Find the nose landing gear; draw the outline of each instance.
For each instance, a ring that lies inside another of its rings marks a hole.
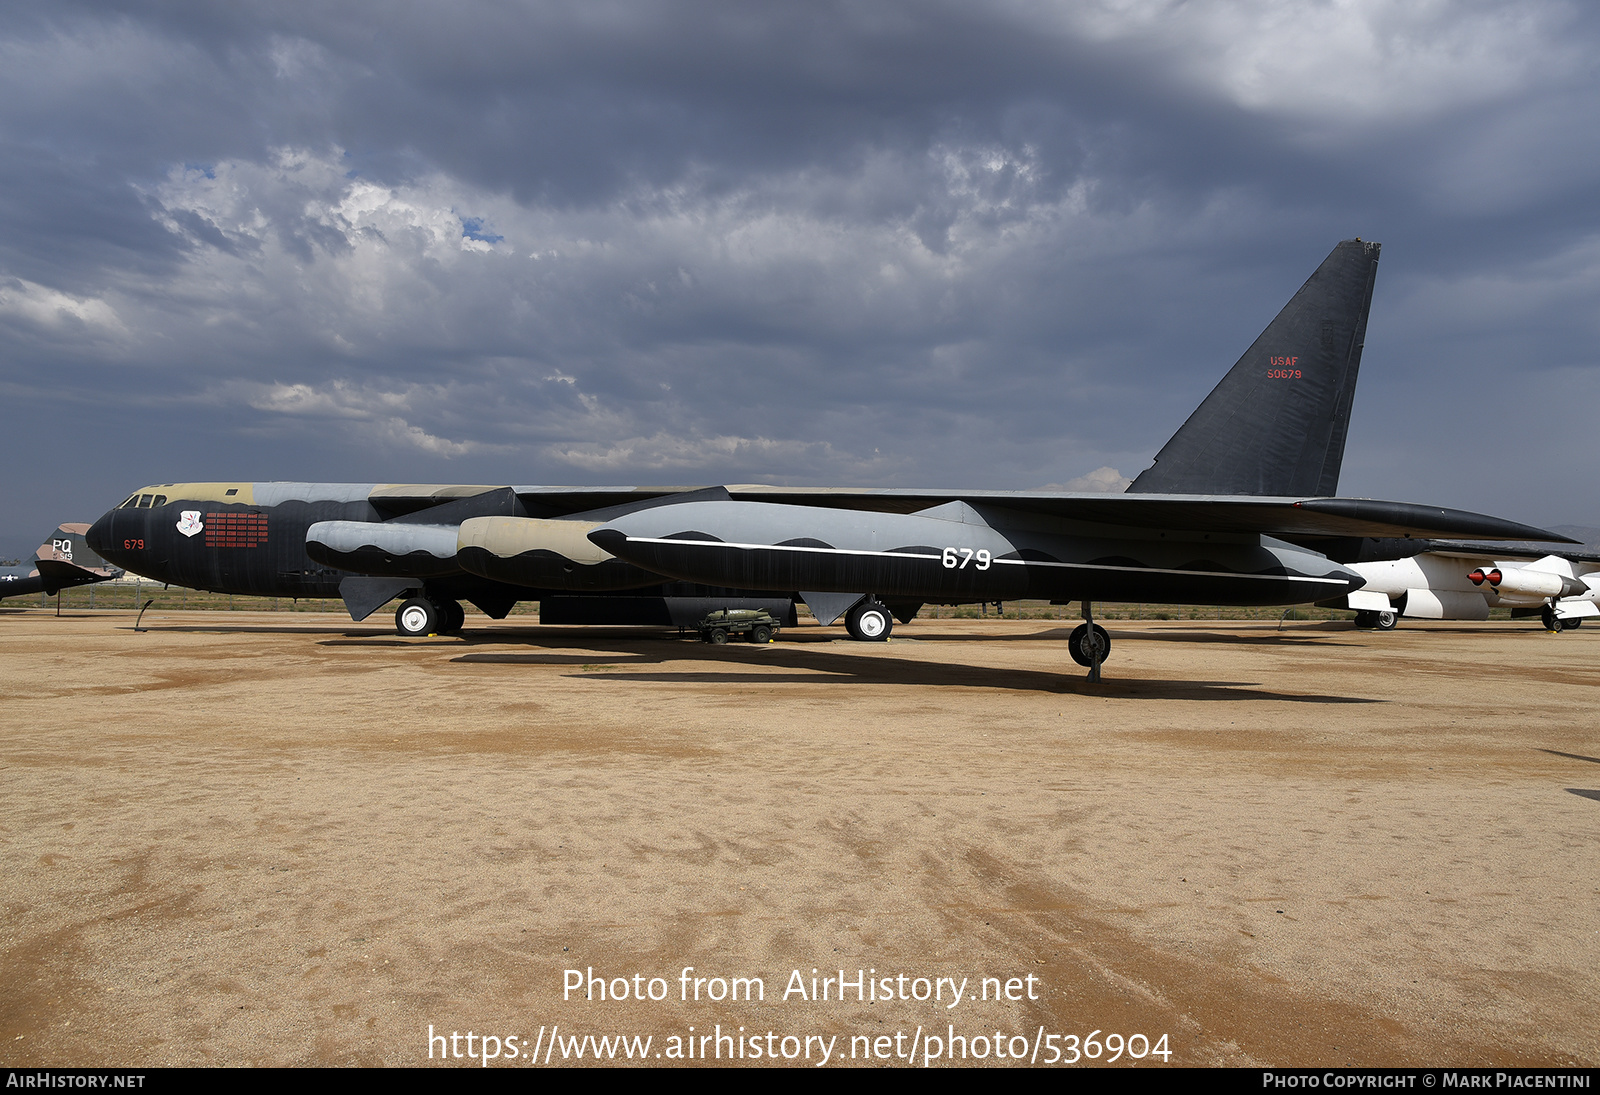
[[[1072,632],[1068,640],[1069,654],[1078,664],[1089,668],[1088,680],[1093,683],[1101,679],[1100,667],[1109,655],[1111,643],[1108,633],[1093,620],[1091,602],[1085,600],[1083,604],[1082,613],[1085,621]]]

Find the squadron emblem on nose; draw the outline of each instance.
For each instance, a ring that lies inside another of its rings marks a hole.
[[[187,537],[192,537],[202,531],[204,527],[200,519],[200,511],[181,511],[180,520],[176,525],[176,530]]]

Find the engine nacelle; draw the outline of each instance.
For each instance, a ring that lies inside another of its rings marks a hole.
[[[498,582],[535,589],[571,591],[610,591],[631,589],[661,584],[662,576],[619,559],[588,541],[587,534],[603,524],[595,521],[490,516],[469,519],[460,525],[456,543],[457,559],[464,570]]]
[[[306,533],[306,554],[319,563],[357,574],[429,578],[461,573],[456,557],[457,526],[392,522],[324,521],[311,524]]]

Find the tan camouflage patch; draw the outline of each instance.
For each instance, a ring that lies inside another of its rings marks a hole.
[[[142,495],[163,495],[170,501],[190,501],[248,505],[254,505],[254,484],[235,482],[209,482],[205,483],[177,483],[159,484],[142,487],[137,494]]]
[[[547,520],[510,517],[479,517],[462,522],[458,536],[458,551],[475,546],[502,558],[512,558],[534,549],[552,551],[576,563],[591,565],[615,558],[586,539],[588,533],[602,526],[602,522],[571,520]]]

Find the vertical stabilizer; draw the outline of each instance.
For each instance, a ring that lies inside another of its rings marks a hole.
[[[36,551],[31,567],[13,567],[0,574],[0,598],[42,593],[53,595],[61,589],[109,580],[120,576],[123,571],[107,562],[86,545],[85,535],[90,526],[82,523],[62,523]]]
[[[1336,493],[1381,245],[1356,239],[1338,245],[1155,458],[1156,462],[1129,485],[1128,492],[1169,494],[1331,496]]]

